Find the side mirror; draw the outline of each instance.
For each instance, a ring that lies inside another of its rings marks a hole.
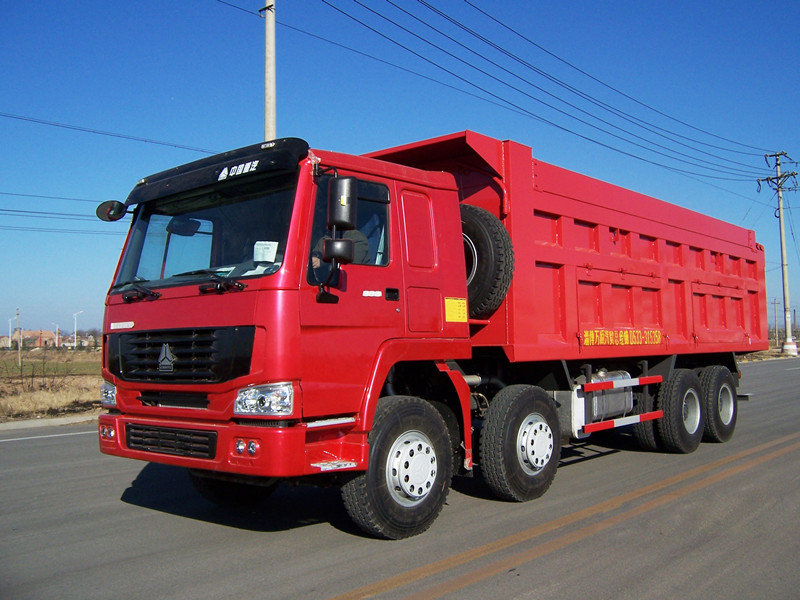
[[[355,177],[335,177],[329,181],[328,196],[328,227],[337,230],[351,230],[356,228],[356,216],[358,192],[358,183]]]
[[[102,203],[97,207],[96,212],[97,217],[102,220],[108,222],[118,221],[126,215],[126,206],[118,201],[110,200]]]
[[[327,238],[323,241],[322,254],[322,261],[327,262],[335,261],[339,264],[349,264],[354,261],[355,249],[355,245],[353,239],[331,239]]]

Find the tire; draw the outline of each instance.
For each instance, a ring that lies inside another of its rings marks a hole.
[[[699,379],[693,371],[686,369],[675,369],[665,383],[661,384],[657,400],[657,408],[663,411],[664,415],[657,423],[657,431],[665,450],[669,452],[688,454],[696,450],[702,440],[704,427],[705,413],[702,400],[703,396]]]
[[[735,429],[738,411],[736,385],[732,373],[725,367],[716,364],[701,371],[700,380],[706,418],[703,439],[705,441],[720,443],[730,441]]]
[[[367,471],[342,485],[342,496],[345,507],[352,520],[365,532],[376,537],[388,539],[401,539],[422,533],[430,527],[443,508],[450,486],[453,469],[451,442],[447,427],[440,413],[427,402],[419,398],[404,396],[394,396],[381,399],[378,404],[372,429],[369,435],[369,465]]]
[[[556,410],[553,402],[542,388],[526,385],[510,385],[497,393],[490,404],[484,421],[480,439],[481,468],[485,479],[492,492],[499,498],[514,501],[528,501],[539,497],[545,493],[554,479],[560,456],[560,428]]]
[[[652,420],[635,423],[632,427],[633,436],[640,448],[647,451],[656,451],[660,450],[662,446],[657,435],[657,422]],[[644,390],[643,395],[642,406],[639,414],[654,411],[655,397]]]
[[[251,484],[240,481],[214,477],[206,475],[201,471],[189,470],[190,481],[197,492],[205,499],[219,506],[228,507],[240,507],[253,505],[263,502],[274,490],[278,484],[278,480],[274,479],[259,480]]]
[[[499,220],[486,210],[472,205],[462,204],[460,209],[466,266],[469,314],[470,318],[482,318],[487,317],[497,310],[508,292],[513,273],[514,263],[513,247],[508,232]]]

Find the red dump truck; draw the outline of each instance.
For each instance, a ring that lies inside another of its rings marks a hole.
[[[284,138],[213,156],[141,179],[124,202],[103,202],[96,213],[106,221],[133,214],[129,234],[105,304],[102,402],[107,411],[99,417],[99,446],[104,453],[187,468],[192,484],[205,499],[230,506],[262,500],[283,479],[340,485],[346,510],[361,529],[380,538],[401,538],[424,532],[441,512],[453,475],[472,475],[475,464],[494,495],[522,502],[543,495],[555,476],[562,444],[607,429],[625,426],[645,449],[692,453],[702,441],[725,442],[736,425],[739,376],[735,354],[768,347],[763,250],[751,231],[533,159],[529,147],[468,131],[359,156],[310,149],[303,139]]]

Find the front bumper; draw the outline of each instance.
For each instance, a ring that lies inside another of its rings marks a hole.
[[[340,471],[366,470],[368,450],[366,433],[357,431],[354,418],[340,418],[308,423],[298,423],[279,426],[281,422],[269,422],[269,426],[249,425],[242,423],[213,423],[180,419],[163,419],[129,416],[113,413],[100,415],[98,425],[100,451],[106,454],[191,468],[250,476],[289,478]]]

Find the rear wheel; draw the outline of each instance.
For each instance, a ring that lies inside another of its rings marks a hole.
[[[658,421],[657,430],[665,449],[670,452],[681,453],[690,453],[697,449],[702,439],[704,427],[704,411],[702,397],[701,385],[697,376],[693,371],[686,369],[676,369],[660,387],[656,407],[663,411],[663,417]]]
[[[369,435],[369,465],[367,471],[342,485],[342,497],[349,515],[362,530],[377,537],[397,539],[413,536],[428,529],[440,512],[448,495],[452,474],[452,449],[447,427],[440,413],[427,402],[419,398],[403,396],[381,398],[377,407],[372,430]]]
[[[716,365],[707,368],[702,371],[700,378],[706,418],[703,440],[714,442],[726,442],[732,437],[736,424],[738,408],[735,382],[732,373],[725,367]]]
[[[634,438],[642,450],[655,451],[661,447],[657,435],[657,428],[656,421],[652,420],[647,420],[636,423],[632,426],[632,430]],[[642,394],[642,405],[638,414],[654,411],[655,397],[645,389]]]
[[[481,433],[480,446],[481,467],[487,483],[496,496],[507,500],[526,501],[542,496],[552,483],[560,456],[560,429],[555,406],[544,390],[535,386],[513,385],[502,389],[490,403]]]

